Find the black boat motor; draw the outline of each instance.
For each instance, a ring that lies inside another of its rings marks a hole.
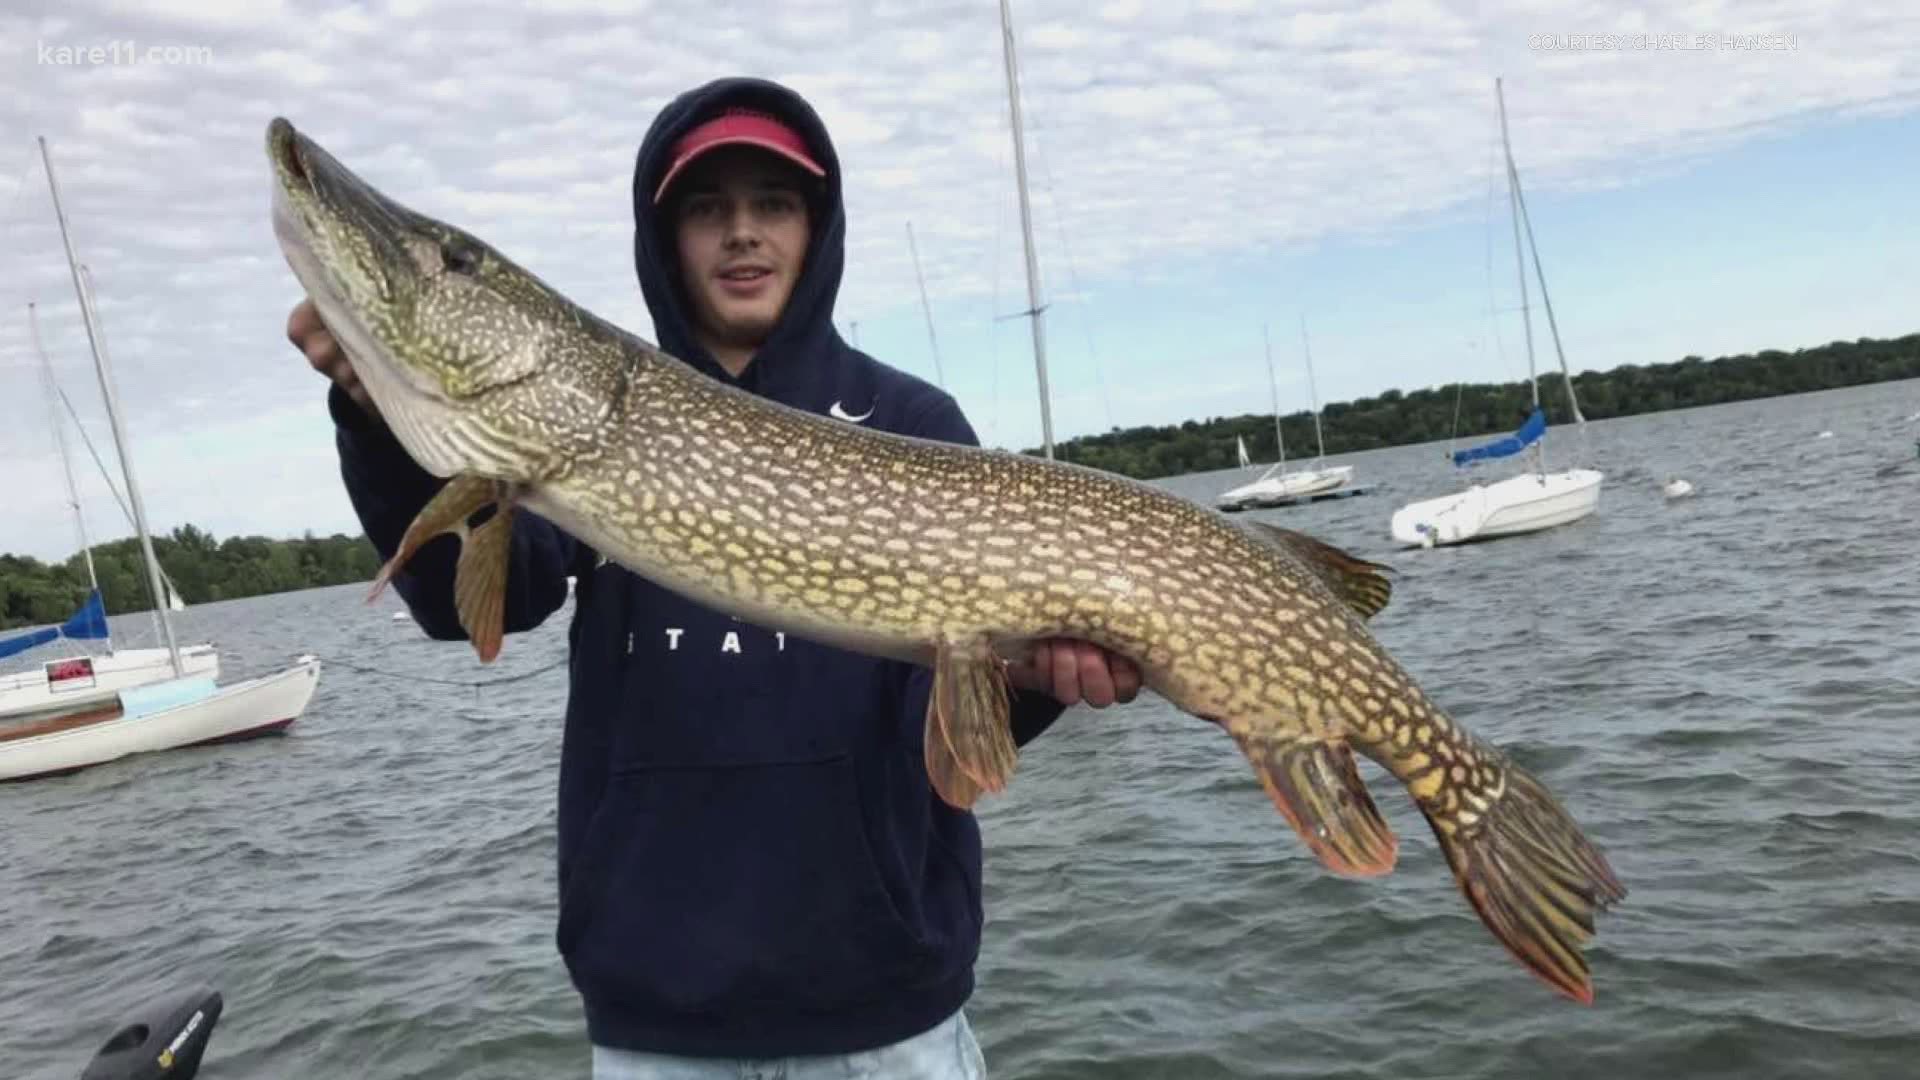
[[[220,993],[208,987],[201,987],[158,1000],[128,1020],[106,1041],[82,1075],[82,1080],[189,1080],[196,1075],[204,1051],[224,1005]]]

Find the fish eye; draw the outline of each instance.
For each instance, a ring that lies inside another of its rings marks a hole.
[[[441,254],[444,267],[451,272],[471,276],[479,271],[483,257],[478,246],[462,238],[451,237],[441,243]]]

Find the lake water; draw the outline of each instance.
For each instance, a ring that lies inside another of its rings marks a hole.
[[[1582,523],[1534,536],[1434,551],[1397,551],[1385,532],[1393,508],[1455,484],[1438,443],[1346,456],[1371,495],[1259,514],[1396,566],[1396,595],[1374,631],[1441,704],[1540,775],[1603,847],[1632,895],[1599,923],[1592,1008],[1554,996],[1508,957],[1467,908],[1410,799],[1369,761],[1361,767],[1403,845],[1392,877],[1354,882],[1324,873],[1273,809],[1230,739],[1149,695],[1125,709],[1072,711],[1028,750],[1010,791],[984,805],[988,924],[971,1013],[994,1077],[1124,1078],[1897,1077],[1920,1072],[1920,458],[1920,381],[1591,423],[1589,449],[1608,474],[1600,511]],[[553,788],[564,699],[564,617],[510,643],[494,668],[481,670],[465,646],[432,643],[354,586],[195,607],[178,618],[183,639],[217,641],[229,679],[263,672],[309,650],[330,661],[307,715],[282,738],[126,760],[69,777],[0,787],[0,1073],[70,1078],[123,1016],[152,996],[205,981],[227,998],[202,1076],[508,1077],[586,1075],[580,1008],[553,948]],[[1164,483],[1203,502],[1241,477],[1223,472]],[[1669,473],[1691,479],[1698,495],[1669,504],[1659,490]],[[1564,463],[1580,437],[1555,429],[1549,453]],[[458,683],[521,675],[483,692]]]

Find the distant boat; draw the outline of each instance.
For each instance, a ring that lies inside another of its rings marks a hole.
[[[1526,285],[1527,250],[1520,245],[1523,224],[1530,248],[1532,234],[1508,137],[1501,82],[1495,79],[1519,274],[1532,406],[1523,425],[1510,435],[1450,455],[1456,468],[1530,452],[1534,462],[1528,471],[1490,484],[1474,484],[1463,492],[1409,503],[1391,515],[1391,537],[1404,545],[1430,547],[1534,532],[1580,520],[1595,512],[1604,478],[1600,471],[1584,467],[1550,472],[1545,465],[1546,416],[1541,410]],[[1584,432],[1584,421],[1562,350],[1536,249],[1533,261],[1573,417]]]
[[[44,137],[40,141],[56,213],[106,405],[173,677],[120,689],[111,705],[0,727],[0,780],[16,780],[68,773],[132,754],[247,738],[284,729],[303,713],[317,686],[320,663],[314,655],[301,655],[289,669],[221,687],[211,675],[190,671],[174,638],[167,592],[152,545],[115,390],[80,265],[75,257]]]
[[[1310,350],[1306,355],[1319,455],[1314,467],[1288,471],[1270,344],[1263,327],[1263,340],[1272,396],[1278,458],[1259,478],[1221,493],[1215,500],[1216,507],[1224,511],[1236,511],[1283,504],[1302,498],[1334,491],[1351,482],[1353,466],[1324,466],[1324,443],[1316,390],[1312,388],[1312,372]],[[1239,462],[1244,469],[1252,464],[1243,440],[1237,437]],[[1302,331],[1305,344],[1304,321]]]

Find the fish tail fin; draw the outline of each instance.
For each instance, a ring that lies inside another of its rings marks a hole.
[[[1234,733],[1235,738],[1274,804],[1324,866],[1333,872],[1350,877],[1372,877],[1389,873],[1397,860],[1397,837],[1379,812],[1358,772],[1352,751],[1345,741],[1276,738],[1272,736]]]
[[[1595,935],[1593,916],[1628,894],[1599,850],[1587,839],[1575,821],[1537,779],[1510,762],[1502,762],[1504,786],[1480,815],[1459,808],[1451,812],[1420,802],[1460,887],[1489,930],[1518,960],[1555,990],[1585,1005],[1593,1002],[1590,968],[1580,948]]]

